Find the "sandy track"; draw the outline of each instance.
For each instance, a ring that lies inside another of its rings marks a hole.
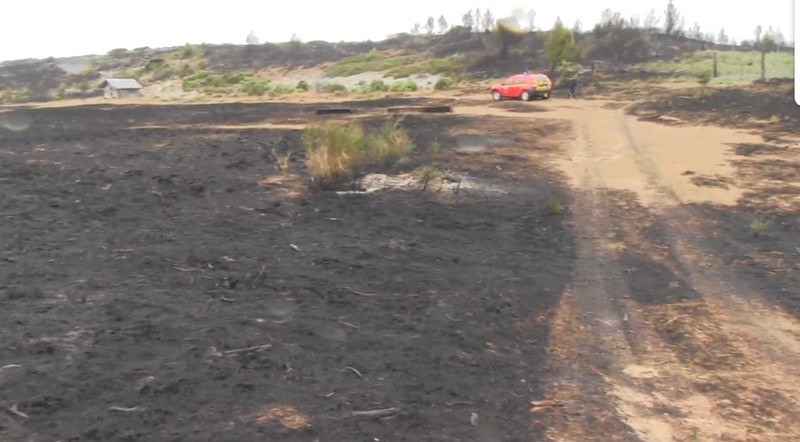
[[[704,245],[704,237],[718,234],[701,213],[685,205],[694,201],[732,206],[742,195],[743,188],[704,188],[692,185],[684,172],[729,177],[729,144],[758,141],[754,135],[717,128],[679,128],[639,122],[597,101],[547,103],[548,111],[527,118],[557,118],[571,121],[576,135],[561,163],[577,192],[573,210],[578,252],[575,280],[563,297],[553,327],[551,396],[565,402],[569,411],[554,418],[550,431],[551,440],[576,441],[640,440],[657,442],[679,440],[782,441],[800,438],[800,378],[794,369],[800,361],[800,327],[796,319],[772,305],[758,286],[740,276]],[[728,237],[726,243],[735,250],[754,252],[736,238]],[[664,268],[638,266],[647,259]]]

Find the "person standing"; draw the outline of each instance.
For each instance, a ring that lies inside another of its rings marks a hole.
[[[575,76],[571,76],[567,81],[567,86],[569,90],[569,97],[571,98],[575,98],[576,94],[577,84],[577,77]]]

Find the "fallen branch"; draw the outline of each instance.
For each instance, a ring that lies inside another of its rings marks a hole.
[[[9,408],[8,411],[12,414],[21,418],[22,418],[26,419],[30,416],[26,414],[20,411],[19,412],[18,406],[19,405],[15,404]]]
[[[677,316],[663,323],[662,326],[666,326],[674,322],[679,319],[679,316]]]
[[[265,344],[263,345],[255,346],[237,349],[229,350],[223,352],[224,355],[229,355],[248,352],[254,351],[258,351],[268,349],[273,346],[270,344]]]
[[[349,370],[356,374],[359,378],[363,378],[363,375],[356,369],[352,367],[348,366],[349,367],[345,367],[345,369]]]
[[[367,297],[374,297],[377,295],[358,291],[356,290],[346,286],[335,286],[335,288],[337,288],[347,290],[357,295]]]
[[[449,407],[460,406],[473,405],[473,403],[472,402],[460,401],[455,401],[453,402],[448,402],[445,404]]]
[[[359,329],[361,328],[353,324],[346,322],[342,320],[337,320],[337,322],[339,322],[341,324],[354,329]]]
[[[109,407],[109,411],[116,412],[137,412],[142,411],[145,409],[139,406],[131,407],[127,407],[111,406],[113,407]]]
[[[538,411],[551,408],[562,407],[564,406],[564,404],[554,400],[539,400],[537,401],[531,401],[530,404],[531,406],[530,411]]]
[[[18,364],[10,364],[0,367],[0,372],[1,372],[7,369],[22,368],[22,366]]]
[[[389,408],[373,410],[361,411],[351,411],[352,416],[357,417],[379,417],[388,416],[396,413],[400,411],[400,408],[394,407]]]
[[[186,268],[177,266],[172,266],[173,269],[184,272],[198,272],[203,271],[200,269],[190,268]]]

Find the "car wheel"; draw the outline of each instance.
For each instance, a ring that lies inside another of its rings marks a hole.
[[[503,98],[502,97],[499,91],[493,91],[492,93],[492,97],[495,101],[499,101]]]
[[[529,101],[531,97],[529,91],[523,91],[520,96],[521,100],[524,101]]]
[[[550,96],[550,94],[548,93],[546,93],[542,95],[543,100],[544,99],[548,99]]]

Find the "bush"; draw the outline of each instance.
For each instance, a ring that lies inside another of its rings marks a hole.
[[[125,48],[116,48],[114,49],[113,49],[107,53],[107,56],[111,58],[118,58],[126,54],[129,51]]]
[[[323,86],[323,91],[329,93],[344,93],[348,92],[348,91],[347,87],[341,84],[337,83],[330,83]]]
[[[222,85],[222,79],[210,72],[203,70],[201,70],[190,75],[184,78],[182,84],[183,91],[189,91]]]
[[[275,86],[274,86],[270,92],[270,96],[274,96],[292,93],[297,89],[290,86],[280,84]]]
[[[402,158],[413,150],[413,144],[409,136],[396,122],[387,122],[381,129],[373,133],[366,133],[360,125],[353,123],[344,124],[338,123],[328,123],[316,126],[309,126],[302,135],[306,153],[306,163],[314,185],[320,189],[331,189],[353,179],[364,171],[365,167],[390,164]]]
[[[442,77],[435,83],[434,88],[436,90],[443,90],[448,89],[452,87],[454,83],[453,79],[452,79],[448,77]]]
[[[241,72],[236,72],[234,73],[224,74],[223,79],[224,83],[230,85],[238,85],[244,81],[253,77],[253,74],[249,73]]]
[[[144,69],[147,72],[152,72],[160,70],[166,68],[167,66],[165,59],[161,58],[152,58],[145,64]]]
[[[707,86],[710,82],[712,78],[712,75],[710,71],[703,71],[698,75],[697,80],[699,84],[703,86]]]
[[[22,103],[28,101],[30,95],[30,91],[26,88],[15,89],[11,88],[7,88],[0,91],[0,102]]]
[[[57,100],[61,100],[65,98],[66,94],[66,84],[62,83],[61,83],[57,89],[53,97]]]
[[[391,90],[394,92],[413,92],[419,89],[417,83],[411,80],[405,80],[407,81],[397,82],[392,85]]]
[[[296,89],[301,91],[305,92],[309,90],[309,84],[304,80],[300,80],[297,84]]]
[[[262,96],[266,94],[270,89],[269,85],[269,81],[261,78],[249,78],[240,83],[240,91],[245,94],[249,96]]]
[[[389,90],[389,88],[385,83],[383,80],[377,79],[372,81],[369,85],[368,91],[371,92],[385,92]]]
[[[202,51],[199,47],[187,44],[179,51],[179,57],[183,59],[195,58],[202,55]]]

